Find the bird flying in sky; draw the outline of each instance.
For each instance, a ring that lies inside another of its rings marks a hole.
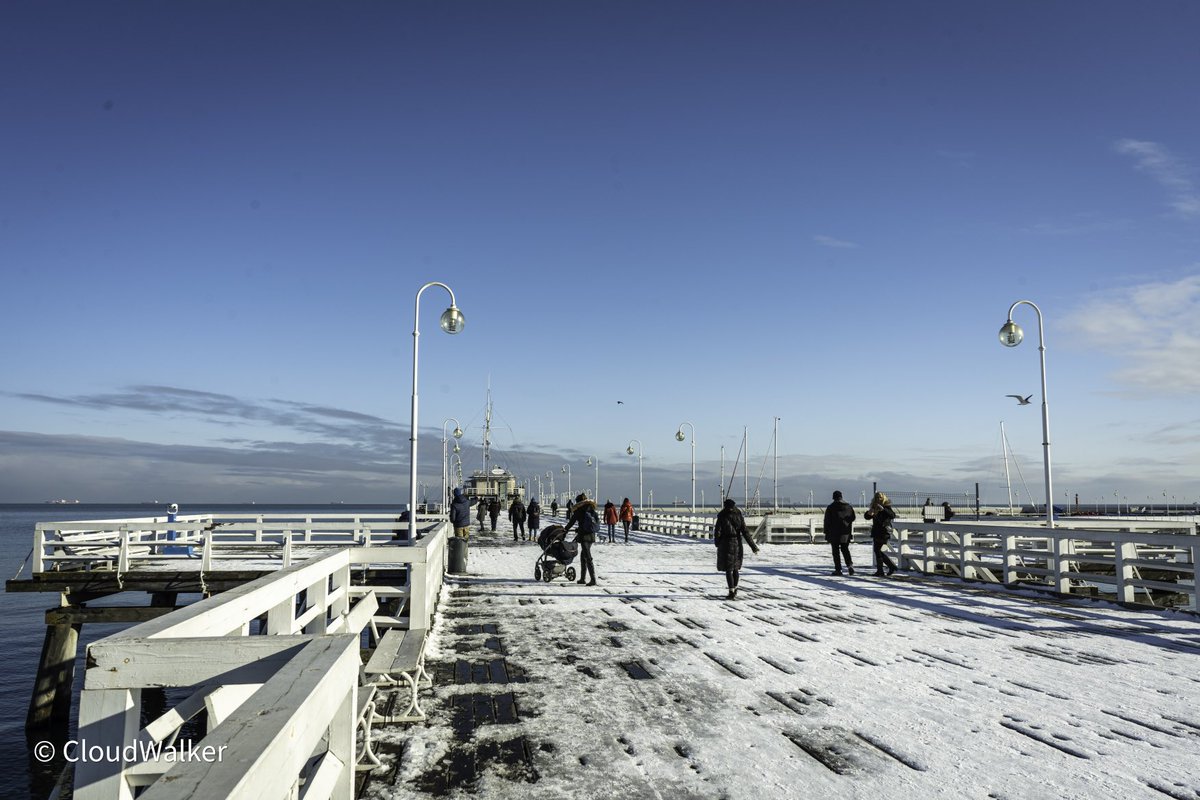
[[[1008,397],[1014,398],[1018,401],[1019,405],[1029,405],[1031,400],[1032,395],[1022,397],[1022,396],[1014,394],[1010,394],[1005,396]]]
[[[617,403],[618,404],[624,404],[623,401],[618,400]]]

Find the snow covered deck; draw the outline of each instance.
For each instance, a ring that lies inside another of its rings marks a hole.
[[[536,545],[516,542],[503,530],[495,537],[472,535],[468,577],[449,577],[428,647],[434,687],[426,724],[375,728],[385,766],[370,775],[365,796],[383,799],[474,795],[492,798],[844,798],[1194,798],[1200,796],[1200,622],[1188,612],[1141,610],[936,578],[871,578],[869,547],[854,545],[859,577],[833,577],[826,545],[767,546],[747,557],[738,601],[728,601],[711,542],[636,532],[630,544],[596,545],[597,587],[533,582]]]

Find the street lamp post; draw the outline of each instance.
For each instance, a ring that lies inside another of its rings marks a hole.
[[[452,434],[455,439],[459,439],[464,435],[459,422],[456,418],[450,417],[443,422],[442,455],[442,501],[443,505],[447,502],[449,469],[449,457],[448,442],[446,426],[452,420],[455,424],[455,429]],[[456,448],[459,446],[456,441]]]
[[[682,429],[685,424],[689,427],[691,435],[691,510],[694,515],[696,511],[696,469],[695,458],[696,446],[694,425],[686,420],[679,425],[675,438],[681,442],[685,441],[685,437]]]
[[[600,496],[599,493],[598,464],[598,456],[589,456],[585,465],[594,466],[595,470],[595,500],[598,502]]]
[[[550,493],[553,499],[557,498],[555,491],[554,476],[550,470],[545,473],[545,477],[549,480],[550,484]]]
[[[416,540],[417,474],[418,438],[418,371],[419,349],[419,302],[422,293],[431,286],[440,286],[450,294],[451,304],[442,314],[439,322],[441,329],[450,334],[458,334],[465,326],[465,318],[456,305],[453,292],[445,283],[431,282],[422,286],[416,293],[414,305],[413,356],[410,434],[410,469],[408,538],[411,543]]]
[[[1024,335],[1022,330],[1012,319],[1013,312],[1019,304],[1029,305],[1037,314],[1038,324],[1042,395],[1042,415],[1046,509],[1046,528],[1054,528],[1053,514],[1052,469],[1047,390],[1044,328],[1042,314],[1039,307],[1030,301],[1020,300],[1010,306],[1006,322],[1000,330],[999,337],[1002,344],[1008,347],[1015,347],[1021,343]]]
[[[561,471],[568,475],[568,497],[572,498],[574,497],[571,482],[571,470],[569,464],[563,464]]]
[[[642,463],[644,455],[643,446],[639,439],[632,439],[627,448],[627,454],[632,455],[634,454],[633,444],[636,442],[638,446],[639,485],[639,509],[643,506],[643,478]]]

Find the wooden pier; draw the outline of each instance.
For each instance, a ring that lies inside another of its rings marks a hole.
[[[75,762],[63,778],[78,799],[289,796],[350,798],[363,791],[381,799],[380,775],[413,782],[402,796],[433,796],[481,776],[401,758],[409,739],[466,735],[460,695],[470,698],[470,726],[516,723],[528,709],[565,701],[543,679],[563,657],[562,619],[535,631],[513,626],[551,601],[531,578],[533,551],[514,546],[506,561],[484,557],[485,574],[463,579],[441,636],[432,627],[442,588],[450,528],[442,517],[418,517],[419,540],[408,543],[398,515],[313,515],[301,517],[188,517],[42,523],[36,528],[33,577],[8,582],[7,591],[58,593],[60,604],[46,612],[46,635],[27,720],[32,731],[64,727],[71,714],[71,688],[81,626],[100,622],[133,625],[88,647],[77,737],[120,756]],[[1177,607],[1196,610],[1195,566],[1200,556],[1195,520],[1143,531],[1129,521],[1102,521],[1050,531],[1026,524],[897,522],[893,552],[909,576],[949,576],[978,598],[992,583],[1038,589],[1055,603],[1090,586],[1131,607],[1172,597]],[[594,607],[618,651],[618,674],[635,681],[665,677],[663,664],[698,652],[738,681],[752,677],[736,648],[728,655],[715,645],[700,612],[709,602],[689,560],[712,551],[688,541],[708,536],[712,520],[682,513],[644,516],[638,542],[681,543],[679,579],[635,578],[611,585],[603,552],[597,555],[604,597],[618,605]],[[750,605],[760,638],[771,638],[790,608],[832,607],[839,588],[795,565],[824,545],[813,521],[769,515],[756,528],[759,542],[779,542],[758,578],[783,582]],[[512,796],[553,796],[564,787],[549,780],[534,792],[527,779],[552,769],[536,751],[534,730],[515,751],[481,739],[476,756],[520,778]],[[688,630],[673,631],[661,618],[647,640],[629,641],[640,621],[665,613]],[[475,646],[480,633],[494,655],[480,667],[452,655]],[[796,579],[834,594],[818,603],[788,597]],[[886,663],[876,654],[842,645],[860,667]],[[1200,654],[1185,636],[1162,640],[1169,650]],[[147,596],[146,606],[114,605],[111,598],[134,593]],[[798,669],[766,653],[759,660],[787,676]],[[685,773],[670,778],[681,791],[705,791]],[[490,537],[480,554],[508,550],[507,537]],[[513,645],[512,641],[546,639],[546,654]],[[817,642],[810,632],[782,630],[793,642]],[[585,701],[584,714],[602,719],[605,706]],[[387,635],[387,644],[368,662],[364,654]],[[199,749],[225,758],[182,758]],[[496,698],[478,686],[493,683],[504,689]],[[697,603],[695,613],[681,614],[678,604]],[[433,662],[424,667],[428,641],[433,641]],[[816,621],[845,620],[822,610]],[[199,602],[180,604],[181,595],[201,595]],[[512,558],[531,561],[524,576]],[[583,675],[594,680],[602,674],[589,665]],[[389,726],[402,718],[416,727]],[[661,595],[659,606],[640,604]]]

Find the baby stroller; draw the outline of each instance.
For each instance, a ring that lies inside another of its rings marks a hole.
[[[577,556],[579,544],[565,541],[566,531],[562,525],[550,525],[539,533],[538,544],[542,551],[535,565],[534,579],[549,582],[555,577],[564,575],[569,582],[575,580],[577,570],[571,564]]]

